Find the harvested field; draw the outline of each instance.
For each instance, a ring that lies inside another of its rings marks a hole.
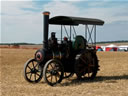
[[[38,49],[42,48],[42,47],[41,43],[40,45],[0,45],[0,48],[9,48],[12,49],[10,48],[15,49]]]
[[[0,75],[0,94],[1,92],[0,96],[127,96],[128,94],[128,52],[98,52],[97,54],[100,61],[100,71],[99,71],[95,80],[91,81],[85,80],[87,81],[80,81],[76,80],[76,76],[74,74],[74,77],[67,79],[63,80],[61,84],[59,84],[56,86],[52,87],[46,84],[43,79],[42,79],[40,83],[36,84],[31,84],[26,81],[25,80],[22,73],[23,73],[23,70],[24,64],[28,59],[33,58],[34,54],[36,50],[30,49],[0,49]]]

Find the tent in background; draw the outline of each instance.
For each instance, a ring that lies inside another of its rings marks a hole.
[[[118,46],[118,51],[128,51],[128,45],[120,45],[122,46]]]
[[[117,51],[118,49],[119,48],[115,45],[113,44],[109,44],[111,45],[106,46],[105,51]]]
[[[101,46],[102,50],[105,51],[106,51],[106,46]]]
[[[100,46],[96,46],[96,50],[99,51],[103,51],[103,50]]]

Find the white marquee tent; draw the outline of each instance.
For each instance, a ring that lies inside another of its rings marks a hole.
[[[128,51],[128,45],[120,45],[122,46],[118,46],[119,51]]]

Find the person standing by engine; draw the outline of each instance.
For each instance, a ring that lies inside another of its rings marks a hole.
[[[51,36],[48,41],[49,47],[54,50],[56,50],[58,48],[58,44],[57,39],[55,35],[55,32],[53,32],[52,31]]]

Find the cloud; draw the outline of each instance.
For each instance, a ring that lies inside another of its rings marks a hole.
[[[9,1],[2,1],[1,4],[1,29],[2,35],[1,33],[2,42],[25,42],[42,43],[42,25],[43,27],[42,21],[43,23],[42,14],[40,14],[44,11],[50,11],[51,13],[50,17],[56,16],[58,15],[77,16],[81,17],[96,18],[101,19],[105,21],[105,24],[110,24],[110,26],[108,27],[107,25],[107,28],[109,28],[112,30],[98,30],[100,31],[104,31],[103,33],[107,31],[112,31],[113,28],[119,27],[118,25],[117,27],[117,21],[119,25],[123,23],[119,23],[125,21],[125,25],[128,25],[128,10],[127,12],[128,6],[128,2],[126,2],[122,4],[114,4],[116,3],[110,4],[113,2],[108,2],[102,1],[104,2],[98,2],[99,0],[95,2],[89,1],[83,1],[79,2],[79,0],[67,1],[49,0],[49,2],[38,1],[38,3],[30,0],[26,1],[13,1],[7,0]],[[53,30],[58,31],[58,27],[52,26],[49,31]],[[127,29],[126,26],[121,26],[122,29]],[[125,34],[125,39],[128,35],[125,30],[126,35]],[[109,27],[111,26],[115,26],[112,28]],[[115,21],[116,23],[116,24],[114,23]],[[117,31],[119,30],[114,30]],[[106,36],[101,36],[104,37]],[[102,37],[101,40],[103,39]],[[35,1],[37,0],[33,0]],[[42,7],[41,5],[42,3]]]
[[[106,23],[112,23],[112,22],[125,20],[128,21],[128,15],[127,15],[123,15],[127,13],[128,14],[128,11],[125,10],[128,9],[128,1],[127,3],[126,1],[127,5],[122,5],[124,4],[120,5],[113,6],[107,7],[105,7],[102,5],[109,6],[109,4],[113,3],[111,2],[104,2],[106,1],[98,2],[99,1],[95,2],[84,2],[86,1],[81,2],[82,5],[82,2],[84,6],[76,6],[78,5],[71,2],[62,2],[61,0],[61,2],[57,0],[54,0],[54,2],[51,2],[45,5],[44,8],[45,10],[49,10],[50,12],[55,14],[56,15],[62,15],[77,16],[84,17],[97,18],[102,19],[106,21]],[[118,14],[122,14],[122,16],[120,15]],[[90,6],[88,7],[85,6]],[[96,6],[101,6],[99,7]]]
[[[38,40],[42,41],[42,16],[41,12],[30,11],[26,9],[28,8],[32,10],[37,9],[34,4],[34,3],[29,1],[28,3],[27,1],[25,2],[8,1],[4,2],[3,0],[2,5],[2,14],[4,15],[1,15],[1,19],[2,27],[1,32],[2,30],[2,42],[27,42],[25,41],[30,42],[35,42],[33,43],[40,42],[35,39],[36,38],[38,38]],[[40,40],[39,38],[40,36]]]
[[[21,1],[2,1],[1,4],[2,13],[8,15],[15,15],[13,16],[18,15],[22,15],[26,14],[26,11],[21,9],[25,8],[28,8],[35,9],[34,5],[33,7],[34,3],[31,1],[23,1],[25,2]]]
[[[60,15],[75,16],[91,18],[96,18],[101,19],[105,21],[105,23],[104,27],[97,28],[99,32],[98,35],[99,36],[98,41],[113,40],[127,40],[128,32],[125,32],[128,31],[123,29],[127,29],[128,23],[128,11],[126,11],[128,8],[128,2],[121,2],[115,1],[117,2],[112,2],[108,0],[100,2],[99,1],[95,2],[87,1],[82,1],[78,3],[70,2],[61,1],[61,2],[57,0],[54,0],[54,2],[50,2],[44,6],[43,5],[43,9],[47,10],[51,12],[51,16]],[[80,32],[84,32],[81,30],[80,28]],[[124,35],[125,33],[125,37]],[[122,31],[123,30],[125,31]]]
[[[32,0],[0,0],[3,1],[19,1],[17,2],[22,1],[34,1]]]
[[[51,2],[43,6],[43,9],[46,10],[51,11],[49,12],[54,13],[50,15],[52,16],[57,15],[73,15],[71,16],[75,15],[74,16],[78,14],[79,10],[79,8],[73,5],[72,6],[72,2],[63,2],[54,0],[56,1],[52,2]]]

